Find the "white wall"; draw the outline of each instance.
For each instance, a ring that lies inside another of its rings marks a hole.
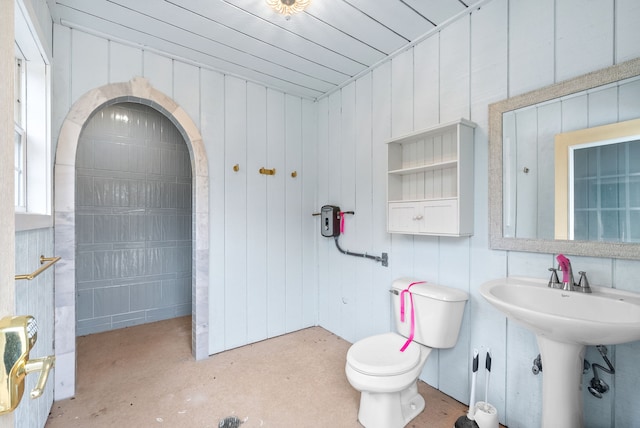
[[[554,255],[489,250],[488,244],[488,104],[505,98],[640,56],[640,34],[636,25],[640,17],[640,5],[634,0],[583,1],[579,0],[545,0],[539,1],[493,0],[333,94],[319,100],[318,122],[319,154],[319,204],[332,203],[357,213],[346,221],[346,233],[340,240],[344,248],[372,253],[389,252],[389,269],[365,260],[339,255],[332,240],[321,238],[319,245],[319,324],[350,341],[391,329],[388,287],[393,278],[409,275],[465,290],[471,293],[457,347],[431,354],[421,378],[462,402],[469,401],[469,361],[472,348],[492,349],[493,363],[489,400],[498,407],[502,420],[511,428],[540,426],[542,376],[534,376],[531,371],[532,361],[539,351],[533,334],[506,319],[479,296],[478,286],[489,279],[513,275],[546,276]],[[475,133],[475,232],[472,238],[416,237],[385,234],[385,198],[386,138],[464,117],[478,123]],[[609,348],[617,375],[601,375],[613,388],[599,401],[584,390],[586,427],[633,426],[640,416],[640,392],[635,385],[640,378],[636,357],[640,342]],[[589,257],[571,257],[575,268],[588,271],[592,284],[640,291],[640,262]],[[586,359],[603,364],[600,355],[590,347]],[[593,375],[590,371],[584,378],[587,383]],[[478,382],[485,384],[482,372]]]
[[[209,165],[210,231],[210,289],[209,352],[213,353],[316,324],[317,290],[315,259],[315,220],[311,215],[315,210],[315,132],[316,107],[312,101],[296,97],[208,69],[175,60],[161,54],[114,42],[79,31],[54,25],[54,53],[52,123],[53,140],[56,145],[61,124],[73,103],[87,91],[106,84],[127,81],[136,76],[145,76],[153,87],[171,97],[184,109],[199,128],[206,148]],[[261,167],[276,168],[276,175],[268,176],[257,173]],[[235,164],[239,164],[239,172],[232,171]],[[290,174],[295,170],[299,174],[294,179]]]

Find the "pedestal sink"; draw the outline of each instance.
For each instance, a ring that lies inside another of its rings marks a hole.
[[[592,294],[584,294],[577,291],[570,292],[547,287],[547,281],[533,278],[510,277],[488,281],[480,286],[480,294],[508,317],[534,332],[536,336],[543,364],[542,428],[583,428],[582,375],[585,345],[612,345],[640,340],[640,294],[613,289],[592,286]]]

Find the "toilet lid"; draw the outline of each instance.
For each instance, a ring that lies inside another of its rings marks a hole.
[[[410,346],[402,353],[400,349],[406,341],[406,338],[394,333],[387,333],[373,336],[361,340],[352,345],[347,354],[347,362],[354,369],[364,374],[384,376],[396,375],[404,373],[412,369],[419,363],[420,357],[420,347],[415,343]]]

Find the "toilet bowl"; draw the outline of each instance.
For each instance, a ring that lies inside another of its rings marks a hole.
[[[366,428],[385,428],[402,427],[424,410],[425,402],[417,390],[417,380],[432,349],[412,342],[404,352],[397,352],[407,339],[395,333],[386,333],[366,338],[356,343],[348,350],[345,372],[349,383],[357,390],[361,391],[358,419]]]
[[[424,410],[425,402],[417,389],[417,381],[432,349],[453,347],[456,343],[468,294],[463,291],[405,278],[393,282],[391,291],[398,333],[392,332],[380,334],[362,339],[351,346],[347,354],[345,370],[346,376],[350,384],[361,393],[358,415],[358,421],[367,428],[402,428]]]

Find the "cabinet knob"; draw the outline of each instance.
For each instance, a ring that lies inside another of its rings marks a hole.
[[[421,215],[416,215],[418,216],[414,216],[413,219],[414,220],[420,220],[424,217]]]

